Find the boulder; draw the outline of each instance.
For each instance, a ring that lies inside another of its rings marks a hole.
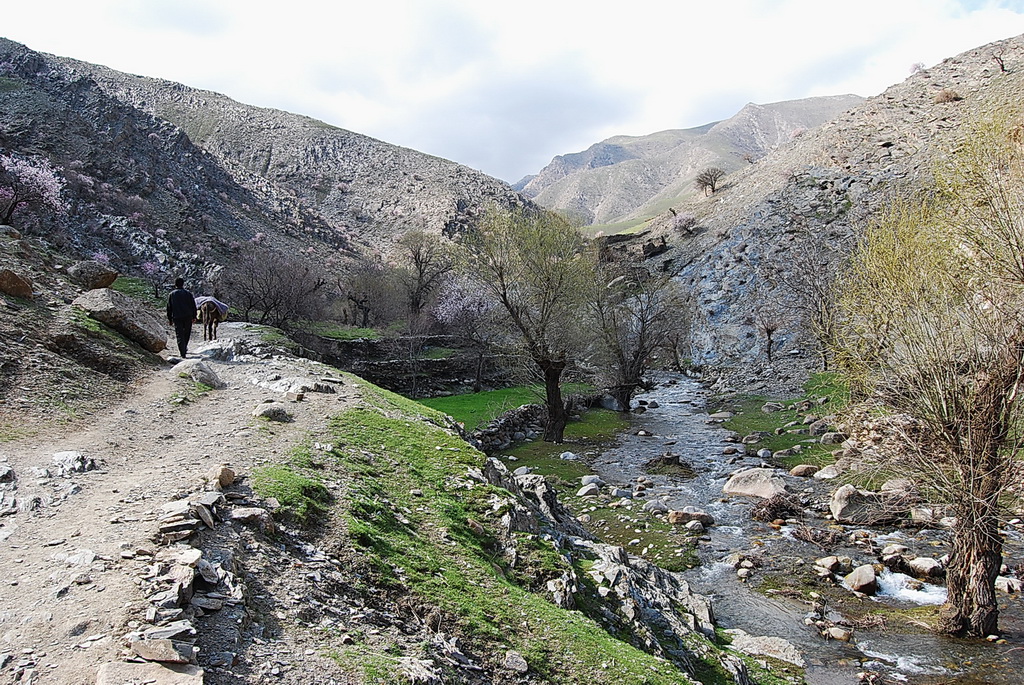
[[[849,574],[852,570],[852,561],[849,557],[843,556],[830,555],[826,557],[820,558],[815,561],[815,565],[832,573],[842,573]]]
[[[71,281],[87,290],[107,288],[118,278],[118,272],[107,264],[92,260],[85,260],[72,265],[67,272]]]
[[[0,269],[0,292],[16,297],[24,299],[32,299],[34,295],[32,283],[30,279],[20,275],[8,269]]]
[[[769,637],[753,636],[740,629],[728,629],[724,631],[731,636],[731,648],[752,656],[766,656],[788,662],[802,668],[806,665],[801,653],[794,645],[783,638],[777,637]]]
[[[290,422],[292,417],[285,404],[274,402],[267,402],[259,405],[252,411],[252,416],[256,418],[260,418],[272,421],[285,422]]]
[[[893,499],[881,494],[859,489],[850,484],[846,484],[834,491],[830,504],[830,510],[834,519],[839,523],[862,525],[873,525],[900,518],[905,511],[901,509]]]
[[[668,506],[660,500],[648,500],[643,506],[643,511],[655,514],[667,514],[669,510]]]
[[[941,577],[944,572],[942,565],[938,560],[928,557],[918,557],[909,561],[908,565],[914,576],[920,578],[932,578]]]
[[[85,310],[90,317],[106,325],[151,352],[159,352],[167,347],[167,339],[165,325],[156,315],[145,310],[128,296],[108,288],[88,291],[74,300],[73,304]]]
[[[871,564],[866,564],[858,567],[845,577],[844,582],[851,590],[868,595],[874,595],[878,590],[878,583],[874,568]]]
[[[186,377],[197,383],[202,384],[211,388],[220,389],[226,386],[219,377],[207,363],[198,359],[185,359],[177,364],[172,368],[172,372],[182,377]]]
[[[722,488],[725,494],[757,497],[767,499],[777,495],[786,493],[785,483],[774,469],[760,468],[751,468],[735,473]]]
[[[843,472],[839,465],[833,464],[834,465],[828,465],[812,474],[815,479],[824,480],[832,479],[838,477]]]
[[[588,483],[579,489],[577,493],[576,493],[578,497],[585,497],[596,496],[600,494],[600,487],[595,483]]]
[[[688,507],[683,510],[675,510],[669,511],[667,516],[669,524],[680,525],[685,524],[691,521],[697,521],[706,527],[714,525],[714,520],[713,516],[705,512],[696,510],[692,507]]]
[[[1020,579],[1003,576],[998,576],[995,581],[995,587],[996,589],[1008,594],[1018,594],[1024,591],[1024,583]]]
[[[167,639],[156,639],[154,640],[133,640],[130,646],[133,652],[137,655],[149,661],[153,661],[185,664],[194,662],[196,658],[196,648],[188,643],[177,642]]]

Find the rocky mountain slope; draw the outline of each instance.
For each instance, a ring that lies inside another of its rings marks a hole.
[[[129,273],[149,261],[198,279],[230,260],[240,243],[255,240],[322,262],[347,251],[387,251],[391,238],[414,225],[434,232],[463,230],[486,203],[521,204],[524,200],[502,182],[462,166],[336,128],[305,117],[243,105],[223,96],[160,80],[122,74],[102,67],[35,52],[17,43],[0,38],[0,153],[55,172],[63,203],[11,221],[23,230],[44,236],[83,257],[98,252]]]
[[[730,172],[740,169],[808,130],[863,102],[858,95],[813,98],[762,105],[750,103],[730,119],[690,129],[664,131],[644,136],[617,136],[595,144],[583,152],[558,156],[542,170],[522,185],[522,191],[543,206],[569,212],[580,217],[588,224],[636,223],[665,209],[670,204],[695,197],[694,179],[701,170],[712,166]]]
[[[132,75],[69,59],[58,60],[74,73],[93,78],[109,96],[181,128],[193,142],[212,155],[243,186],[270,184],[297,200],[302,207],[322,218],[333,230],[352,236],[367,244],[386,243],[403,230],[414,227],[454,234],[468,227],[483,204],[493,201],[506,205],[519,203],[523,200],[502,181],[456,163],[355,133],[297,114],[245,105],[218,93],[203,91],[160,79]]]
[[[653,235],[669,237],[671,249],[659,258],[665,268],[681,271],[678,279],[690,296],[692,358],[698,363],[741,370],[733,380],[795,379],[820,366],[814,341],[808,334],[807,306],[832,277],[872,214],[894,197],[912,194],[929,182],[935,164],[956,147],[971,121],[1000,112],[1016,111],[1024,91],[1024,37],[1019,36],[974,49],[919,72],[756,162],[727,176],[724,188],[710,197],[673,207],[652,222]],[[776,323],[773,369],[769,366],[765,338],[759,322],[763,314]],[[695,228],[679,231],[679,215],[690,214],[697,220]],[[992,57],[999,53],[1006,70]]]

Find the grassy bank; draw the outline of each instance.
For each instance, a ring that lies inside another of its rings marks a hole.
[[[831,453],[836,447],[829,445],[821,445],[818,439],[809,435],[804,421],[808,415],[823,417],[834,414],[842,409],[849,401],[849,392],[839,375],[831,373],[820,373],[814,375],[804,386],[804,393],[801,397],[782,400],[768,396],[758,395],[741,395],[713,400],[709,409],[710,413],[727,411],[735,414],[721,425],[743,437],[758,432],[771,434],[752,446],[756,449],[767,448],[774,453],[799,446],[801,451],[797,455],[777,458],[778,465],[786,468],[803,463],[822,465],[834,462]],[[762,409],[769,401],[783,405],[783,410],[767,412]]]
[[[459,647],[496,676],[495,683],[526,682],[500,666],[507,650],[519,652],[529,664],[528,682],[668,685],[689,681],[675,666],[632,645],[630,634],[613,634],[604,623],[608,610],[586,571],[593,561],[559,548],[549,536],[512,533],[515,555],[505,554],[501,520],[514,504],[509,493],[480,481],[474,474],[484,463],[484,456],[453,435],[444,414],[351,377],[364,401],[333,417],[326,433],[315,436],[316,442],[291,454],[286,470],[263,470],[258,477],[297,513],[329,507],[333,534],[344,536],[338,543],[353,548],[370,573],[360,574],[358,584],[375,597],[391,597],[402,606],[414,607],[417,616],[435,616],[446,634],[459,638]],[[333,643],[327,653],[366,683],[398,683],[410,681],[401,668],[404,657],[429,658],[429,643],[397,643],[367,634],[350,634],[348,643]],[[701,683],[733,682],[715,657],[723,647],[712,638],[686,636]],[[552,603],[546,584],[568,572],[579,577],[578,610],[564,610]],[[613,434],[623,417],[594,411],[577,424],[589,440],[604,440]],[[313,482],[329,480],[346,484],[336,500],[329,503]],[[464,682],[465,671],[436,661],[445,682]],[[755,683],[785,683],[748,660]],[[551,449],[580,449],[579,443]]]

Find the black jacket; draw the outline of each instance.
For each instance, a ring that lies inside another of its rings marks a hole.
[[[167,317],[169,321],[191,322],[195,319],[197,312],[194,296],[188,290],[182,289],[174,289],[169,296],[167,306]]]

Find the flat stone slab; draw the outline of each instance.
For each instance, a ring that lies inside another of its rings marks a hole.
[[[204,677],[204,672],[202,668],[189,664],[173,664],[165,665],[154,663],[108,662],[100,666],[97,673],[96,685],[123,685],[127,683],[146,683],[146,685],[203,685]]]

